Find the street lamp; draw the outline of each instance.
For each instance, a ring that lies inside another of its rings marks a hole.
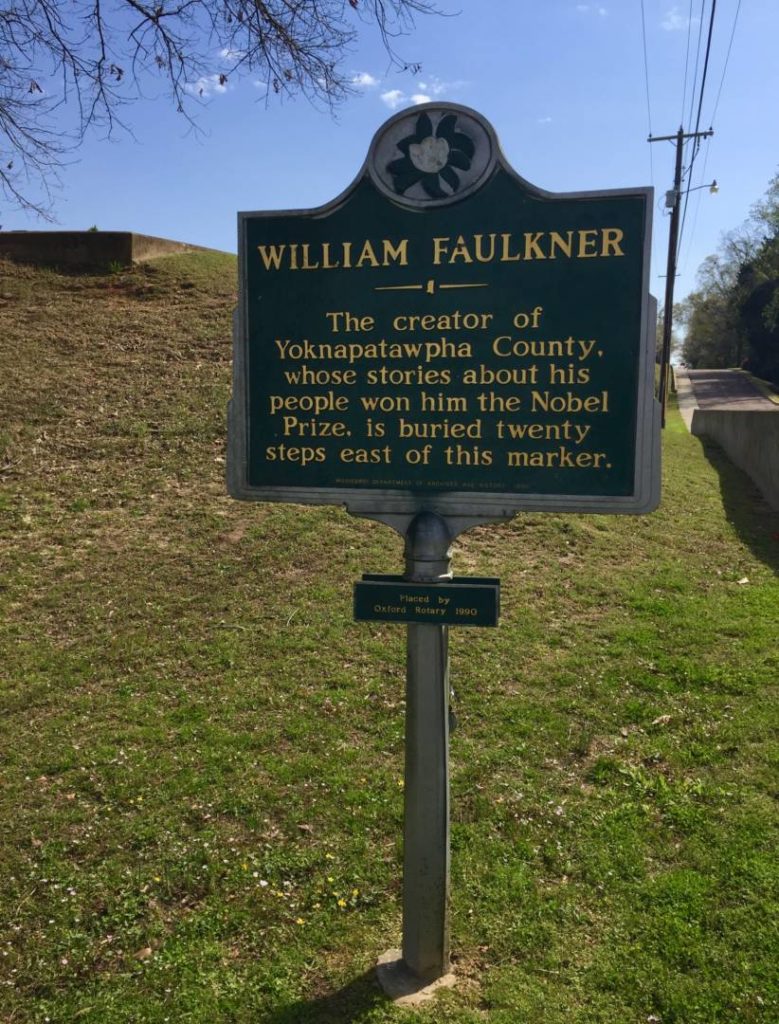
[[[665,195],[665,205],[667,209],[674,209],[676,203],[681,196],[700,189],[707,188],[711,194],[715,194],[719,192],[719,186],[715,178],[710,184],[705,184],[677,192],[673,189],[667,191]]]

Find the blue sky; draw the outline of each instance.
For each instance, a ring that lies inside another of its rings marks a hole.
[[[195,114],[200,132],[191,131],[154,86],[127,112],[133,135],[118,131],[111,140],[93,133],[64,172],[54,201],[58,229],[136,230],[230,251],[236,248],[236,211],[304,207],[325,203],[346,188],[361,166],[374,132],[394,111],[425,100],[448,100],[475,108],[494,125],[507,158],[524,178],[546,190],[563,191],[654,185],[656,192],[651,289],[662,300],[668,228],[662,200],[673,179],[674,147],[669,143],[647,144],[648,131],[665,135],[690,122],[691,90],[701,10],[705,43],[711,0],[644,0],[649,91],[647,110],[641,0],[606,0],[602,3],[577,3],[570,0],[440,0],[439,8],[452,16],[418,18],[415,33],[397,43],[402,56],[423,65],[419,75],[394,71],[374,33],[366,28],[344,64],[359,90],[333,117],[301,100],[266,100],[251,78],[232,81],[223,89],[210,82],[192,83],[192,92],[205,91]],[[703,189],[691,194],[680,258],[677,299],[693,288],[700,260],[716,249],[722,232],[740,225],[779,167],[779,0],[718,0],[700,127],[714,126],[715,136],[703,144],[694,169],[692,185],[717,179],[721,190],[716,196]],[[42,229],[48,225],[25,213],[3,210],[3,229]],[[735,34],[724,78],[726,56],[737,11]]]

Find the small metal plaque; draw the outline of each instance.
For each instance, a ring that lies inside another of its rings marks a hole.
[[[364,574],[362,581],[354,583],[354,618],[359,621],[380,621],[435,625],[498,626],[500,582],[498,578],[456,577],[446,583],[422,583],[408,582],[401,576]]]

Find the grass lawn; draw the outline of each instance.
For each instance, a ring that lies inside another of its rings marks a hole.
[[[509,1024],[767,1024],[778,1021],[775,690],[779,671],[779,519],[718,450],[689,435],[674,412],[665,431],[663,505],[646,518],[531,514],[465,535],[454,549],[456,574],[501,576],[503,613],[499,629],[452,629],[451,656],[459,727],[452,740],[452,944],[459,985],[418,1011],[395,1008],[370,975],[379,953],[399,943],[405,632],[402,626],[351,621],[351,584],[364,572],[402,572],[402,543],[389,529],[330,508],[240,504],[227,498],[223,478],[235,264],[230,257],[202,254],[161,259],[115,275],[67,275],[3,264],[0,285],[0,1009],[3,1024],[263,1024],[433,1022]]]

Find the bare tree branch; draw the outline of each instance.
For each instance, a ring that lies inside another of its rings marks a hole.
[[[331,109],[356,89],[343,62],[356,41],[362,23],[376,28],[393,66],[418,71],[419,63],[402,60],[395,49],[396,39],[412,30],[415,15],[438,13],[431,0],[135,0],[8,0],[0,13],[0,190],[9,204],[50,218],[52,190],[58,183],[57,173],[90,130],[126,128],[122,110],[143,96],[143,85],[158,80],[177,111],[192,123],[197,81],[212,80],[222,84],[248,74],[265,83],[268,96],[300,94]],[[62,113],[72,112],[69,124]],[[31,198],[42,191],[42,200]]]

